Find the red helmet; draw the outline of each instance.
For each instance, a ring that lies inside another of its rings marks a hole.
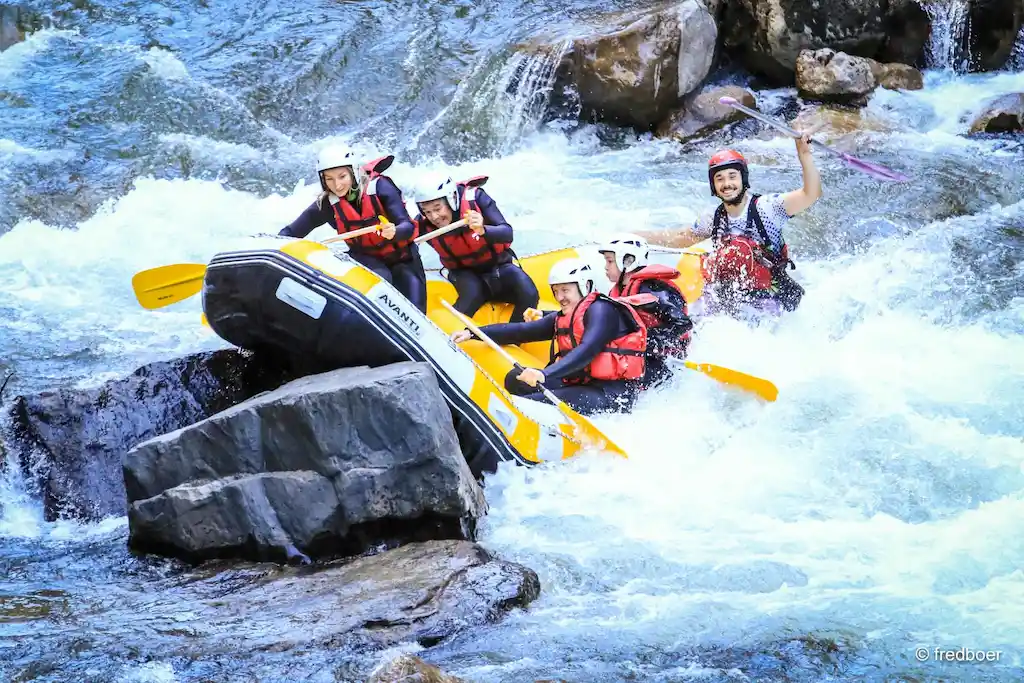
[[[734,150],[728,149],[718,151],[710,158],[708,168],[708,177],[712,195],[717,196],[715,191],[713,177],[719,171],[730,169],[737,169],[741,174],[743,189],[749,189],[749,180],[747,163],[743,155]]]

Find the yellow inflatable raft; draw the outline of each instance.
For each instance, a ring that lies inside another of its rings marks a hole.
[[[406,360],[425,362],[432,367],[452,412],[463,451],[474,474],[494,470],[500,460],[529,464],[571,457],[586,447],[570,419],[554,405],[511,396],[502,385],[511,363],[479,340],[457,345],[449,340],[450,333],[465,326],[441,304],[457,299],[454,287],[436,270],[428,271],[428,310],[425,316],[388,283],[344,254],[316,241],[295,240],[278,248],[218,253],[206,267],[202,288],[204,316],[215,333],[238,347],[285,355],[305,373],[362,365],[376,366]],[[585,258],[599,274],[603,272],[603,258],[592,245],[543,253],[521,259],[520,264],[539,287],[541,309],[556,310],[547,281],[550,266],[567,257]],[[703,283],[699,267],[700,247],[687,250],[652,247],[649,261],[677,268],[681,274],[677,281],[688,301],[694,302],[701,294]],[[548,362],[548,342],[505,348],[523,366],[543,368]],[[486,304],[473,318],[478,325],[509,321],[511,304]],[[601,276],[597,287],[606,293],[610,284]]]

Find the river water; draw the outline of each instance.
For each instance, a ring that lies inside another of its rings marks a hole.
[[[826,196],[789,225],[788,238],[807,294],[799,311],[769,329],[716,319],[702,326],[694,357],[770,377],[780,388],[780,401],[764,406],[689,374],[644,399],[631,417],[602,417],[596,422],[634,455],[629,461],[590,457],[541,469],[505,468],[486,482],[491,509],[480,539],[490,550],[538,570],[543,585],[540,600],[503,622],[418,654],[472,681],[764,681],[913,680],[1014,681],[1024,679],[1024,542],[1019,521],[1024,513],[1024,150],[1018,137],[964,137],[972,116],[991,95],[1024,91],[1021,71],[964,75],[935,60],[921,92],[878,91],[864,111],[869,130],[841,137],[842,148],[912,175],[909,185],[881,185],[818,154]],[[325,2],[83,2],[43,5],[58,22],[0,55],[0,368],[15,371],[7,396],[69,383],[87,387],[148,362],[225,345],[199,324],[199,298],[153,313],[139,308],[130,289],[132,273],[166,263],[197,262],[290,222],[316,195],[313,159],[322,144],[346,139],[366,154],[396,152],[396,180],[448,163],[456,176],[489,174],[488,189],[514,224],[519,254],[577,243],[629,228],[674,228],[713,206],[703,168],[711,151],[728,141],[750,157],[755,190],[786,191],[800,183],[792,142],[767,133],[737,142],[722,135],[688,146],[574,122],[541,120],[550,61],[517,57],[510,46],[538,34],[565,36],[609,5],[584,2]],[[355,680],[392,652],[361,659],[342,652],[268,653],[253,650],[254,634],[203,609],[214,595],[226,602],[246,571],[212,574],[126,553],[127,520],[49,523],[17,472],[7,471],[0,487],[0,679],[50,681]],[[935,663],[935,648],[999,651],[998,661]],[[792,111],[793,90],[759,92],[762,109]]]

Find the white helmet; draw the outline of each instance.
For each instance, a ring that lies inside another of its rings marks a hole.
[[[619,269],[624,272],[630,272],[642,268],[648,264],[648,257],[649,245],[646,239],[633,233],[622,233],[614,236],[599,249],[600,253],[611,252],[615,254],[615,261]],[[624,262],[625,256],[632,256],[634,260],[627,271]]]
[[[595,282],[592,268],[583,260],[576,258],[570,258],[554,263],[549,272],[549,285],[573,283],[578,284],[581,296],[586,296],[593,291]]]
[[[449,206],[453,211],[457,210],[458,199],[457,186],[452,180],[449,174],[443,171],[434,171],[423,175],[417,184],[414,196],[417,207],[421,203],[441,198],[446,199]]]
[[[354,172],[357,165],[357,160],[355,155],[349,147],[341,145],[337,145],[328,147],[322,150],[317,157],[316,168],[318,175],[324,171],[329,169],[347,166],[352,167]]]

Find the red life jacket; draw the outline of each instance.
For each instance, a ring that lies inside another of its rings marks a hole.
[[[610,302],[619,308],[621,315],[629,317],[633,324],[634,330],[614,340],[598,353],[583,372],[584,376],[564,379],[563,384],[584,384],[594,380],[634,380],[642,378],[645,371],[644,355],[647,349],[647,329],[636,310],[627,303],[611,299],[597,292],[593,292],[581,300],[569,315],[558,312],[555,319],[555,332],[552,342],[551,362],[564,355],[580,344],[585,330],[584,316],[589,306],[599,299]]]
[[[387,214],[376,192],[376,184],[379,178],[389,178],[380,173],[390,165],[394,158],[390,155],[367,163],[360,169],[366,174],[365,185],[358,210],[346,198],[339,198],[338,202],[331,205],[335,215],[337,232],[341,234],[362,228],[380,224],[378,216]],[[378,259],[389,266],[412,259],[411,249],[414,243],[412,238],[405,240],[388,240],[376,233],[369,233],[346,241],[352,250],[361,252]]]
[[[505,262],[512,261],[509,257],[500,257],[510,246],[506,243],[490,244],[484,236],[478,235],[467,226],[429,240],[430,244],[439,255],[442,265],[450,271],[458,269],[492,269]],[[470,210],[479,211],[475,196],[476,188],[485,185],[488,176],[477,176],[456,184],[462,193],[457,215],[453,220],[465,217]],[[437,228],[431,226],[421,215],[416,218],[417,231],[424,233]]]
[[[688,316],[688,308],[684,295],[674,280],[681,275],[677,269],[659,264],[650,264],[631,274],[624,291],[617,284],[611,289],[609,296],[615,298],[619,297],[632,299],[636,296],[644,296],[638,294],[640,287],[649,280],[659,280],[665,283],[678,294],[683,303],[682,308],[683,314]],[[641,318],[649,330],[661,327],[663,323],[653,309],[659,304],[655,298],[650,305],[642,305],[648,302],[638,302],[633,304]],[[692,337],[689,329],[679,336],[680,342],[679,352],[683,353]]]
[[[795,267],[788,254],[788,245],[783,244],[780,254],[775,253],[757,208],[758,195],[753,194],[748,206],[746,230],[748,234],[756,234],[760,240],[744,235],[726,235],[727,221],[725,205],[721,204],[715,211],[711,235],[714,252],[701,255],[701,272],[707,283],[725,281],[736,282],[744,290],[770,290],[777,274],[788,266]]]

